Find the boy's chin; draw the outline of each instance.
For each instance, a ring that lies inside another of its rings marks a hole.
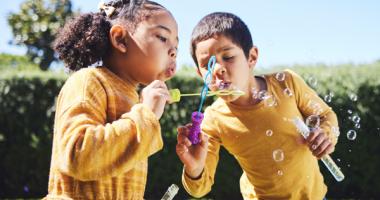
[[[240,96],[230,95],[226,95],[224,96],[220,96],[218,97],[222,99],[226,102],[231,103],[237,100]]]

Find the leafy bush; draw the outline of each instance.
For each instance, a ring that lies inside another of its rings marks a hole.
[[[293,67],[295,71],[302,75],[307,82],[313,79],[319,81],[315,88],[323,99],[326,94],[334,93],[330,104],[337,114],[339,119],[341,130],[340,140],[332,156],[345,174],[346,178],[343,182],[337,183],[321,164],[321,169],[329,189],[327,197],[332,198],[348,198],[375,199],[380,198],[378,190],[380,177],[376,170],[380,168],[380,159],[376,156],[380,149],[379,145],[380,127],[380,79],[380,62],[371,64],[354,66],[337,66],[329,67],[323,66]],[[5,71],[0,74],[0,157],[1,161],[0,170],[0,198],[31,197],[42,197],[47,193],[48,173],[49,173],[55,98],[67,76],[60,74],[32,71]],[[175,153],[176,135],[176,126],[188,123],[191,112],[197,109],[199,101],[198,97],[188,97],[178,103],[169,105],[160,121],[163,131],[165,145],[164,149],[149,159],[149,165],[148,182],[145,195],[147,199],[157,199],[161,197],[170,185],[174,183],[180,186],[180,191],[175,199],[183,199],[190,198],[183,189],[181,182],[182,166]],[[233,157],[224,150],[222,150],[213,191],[204,198],[223,199],[241,199],[239,188],[239,181],[242,171]],[[190,76],[187,72],[192,70],[187,69],[186,73],[180,71],[178,76],[168,82],[169,88],[179,88],[184,92],[200,91],[202,84],[193,72]],[[358,133],[356,140],[352,141],[346,138],[347,130],[354,130]],[[355,128],[351,118],[354,114],[361,118],[359,129]],[[351,93],[357,95],[357,101],[353,101]],[[213,99],[209,97],[205,105],[209,105]]]

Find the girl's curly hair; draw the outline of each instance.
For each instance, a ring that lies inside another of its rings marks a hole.
[[[113,6],[115,10],[110,17],[107,16],[104,9],[97,13],[89,13],[80,15],[71,20],[60,30],[54,43],[53,48],[56,52],[61,60],[65,63],[65,67],[71,70],[76,71],[82,68],[85,68],[97,62],[101,61],[110,51],[111,45],[109,39],[109,33],[113,22],[122,20],[129,31],[133,33],[138,24],[151,15],[154,11],[166,9],[161,5],[152,1],[146,0],[115,0],[106,4],[106,6]]]

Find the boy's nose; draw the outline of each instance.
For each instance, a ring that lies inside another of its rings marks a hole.
[[[223,67],[225,66],[223,66],[218,63],[216,63],[214,68],[213,75],[218,77],[220,77],[218,78],[223,77],[224,73],[225,75],[226,69]]]

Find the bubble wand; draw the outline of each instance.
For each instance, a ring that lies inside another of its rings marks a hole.
[[[189,138],[193,145],[199,143],[200,141],[199,136],[201,129],[200,130],[200,125],[202,121],[204,116],[201,110],[203,106],[205,99],[208,94],[208,86],[212,80],[212,75],[216,62],[216,58],[215,56],[211,56],[209,60],[207,68],[208,70],[205,76],[204,80],[204,84],[200,94],[201,96],[201,100],[199,106],[198,111],[193,112],[191,116],[192,118],[192,125],[190,129]]]
[[[333,176],[338,182],[342,181],[345,177],[341,170],[340,169],[336,164],[332,158],[328,155],[324,155],[321,159],[324,164]],[[309,136],[310,132],[310,130],[304,122],[299,118],[294,118],[293,121],[297,129],[305,139]]]

